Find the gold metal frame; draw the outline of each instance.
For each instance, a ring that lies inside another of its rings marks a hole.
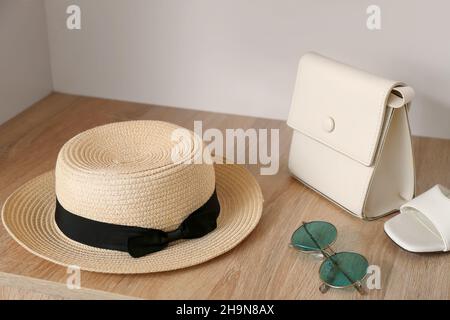
[[[323,260],[319,268],[319,277],[322,282],[319,288],[321,293],[325,293],[331,288],[342,289],[350,287],[354,287],[361,295],[367,294],[363,287],[362,282],[366,277],[367,273],[362,279],[355,281],[336,265],[337,268],[341,270],[345,277],[352,283],[346,286],[334,286],[324,281],[320,277],[320,270],[323,264],[329,259],[333,260],[330,258],[337,254],[331,247],[335,242],[337,238],[337,228],[336,230],[336,237],[326,248],[318,250],[303,250],[296,246],[295,247],[291,242],[289,246],[295,249],[299,252],[308,254],[321,253],[323,257]],[[309,222],[302,222],[302,224],[297,230],[304,226],[305,230],[317,247],[321,247],[316,241],[314,237],[310,234],[306,227]],[[362,257],[368,262],[367,258],[362,255],[357,253]]]

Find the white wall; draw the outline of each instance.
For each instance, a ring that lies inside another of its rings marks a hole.
[[[43,0],[0,0],[0,123],[4,122],[51,92],[52,86],[46,20]]]
[[[414,134],[450,138],[450,43],[448,39],[450,3],[446,0],[376,0],[134,0],[130,1],[116,0],[46,0],[54,86],[57,91],[182,107],[283,119],[287,117],[299,57],[305,52],[313,50],[384,76],[405,81],[416,89],[417,97],[412,110],[412,125]],[[69,4],[80,4],[82,11],[82,30],[70,31],[65,28],[66,8]],[[366,27],[366,9],[369,4],[378,4],[382,10],[382,31],[369,31]]]

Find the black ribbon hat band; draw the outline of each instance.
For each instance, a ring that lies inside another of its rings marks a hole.
[[[215,191],[207,202],[188,216],[180,225],[177,229],[167,232],[156,229],[149,229],[140,227],[119,225],[92,220],[79,216],[66,210],[56,198],[55,220],[58,227],[67,237],[77,242],[94,247],[119,251],[128,252],[132,257],[137,258],[159,251],[167,247],[170,242],[182,239],[189,239],[200,238],[212,231],[217,227],[217,221],[220,211],[220,205]]]

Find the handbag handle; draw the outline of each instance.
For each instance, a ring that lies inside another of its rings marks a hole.
[[[401,108],[401,107],[409,105],[409,104],[412,100],[413,99],[415,94],[413,88],[409,86],[401,86],[393,88],[393,89],[388,99],[387,105],[392,108]]]

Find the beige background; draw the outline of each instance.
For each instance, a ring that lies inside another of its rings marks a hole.
[[[450,4],[447,0],[380,0],[376,1],[356,0],[189,0],[45,0],[46,11],[42,0],[0,0],[0,122],[4,121],[49,92],[52,87],[51,74],[55,91],[182,107],[281,119],[287,119],[298,59],[305,52],[313,50],[384,76],[402,80],[413,86],[418,94],[411,115],[413,134],[450,138],[450,44],[446,34],[450,27],[448,16]],[[82,31],[70,31],[66,29],[66,9],[69,4],[79,4],[82,9]],[[378,4],[382,11],[382,30],[370,32],[366,27],[366,9],[369,4]],[[46,23],[48,24],[49,50],[47,44]],[[48,51],[51,57],[50,69]]]
[[[443,0],[400,0],[392,1],[340,0],[134,0],[130,1],[112,0],[69,0],[46,0],[54,84],[57,91],[214,111],[283,119],[287,118],[299,55],[307,51],[314,50],[385,76],[405,81],[416,89],[417,96],[412,113],[412,126],[415,134],[450,138],[450,41],[448,41],[450,2]],[[79,3],[82,9],[82,30],[73,32],[65,28],[65,8],[71,3]],[[366,7],[371,4],[378,4],[382,11],[382,30],[370,32],[366,27]]]
[[[0,123],[4,122],[51,92],[52,88],[47,31],[44,6],[43,0],[0,0]]]

